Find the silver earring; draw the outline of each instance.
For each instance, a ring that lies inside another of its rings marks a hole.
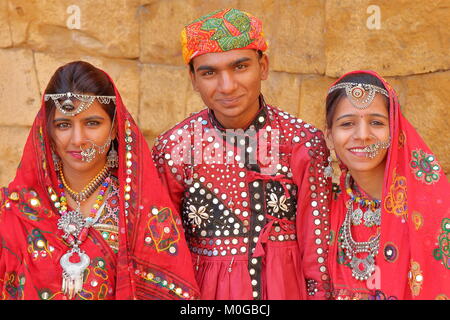
[[[110,168],[117,168],[118,166],[119,159],[118,158],[118,154],[114,147],[114,143],[111,143],[111,148],[107,156],[107,166]]]
[[[332,158],[330,154],[327,159],[328,160],[328,164],[326,168],[325,166],[324,172],[324,176],[327,178],[328,178],[332,177],[333,173],[332,160]]]
[[[52,150],[52,158],[55,170],[55,171],[59,171],[61,167],[60,162],[61,161],[59,156],[55,153]]]

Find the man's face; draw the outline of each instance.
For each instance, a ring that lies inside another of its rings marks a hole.
[[[268,75],[268,58],[264,55],[260,58],[257,52],[252,49],[237,49],[219,53],[210,53],[204,54],[193,59],[193,64],[194,72],[190,74],[194,90],[198,91],[207,107],[213,110],[218,121],[226,128],[243,128],[251,122],[258,111],[259,107],[259,97],[261,86],[261,80],[267,79]]]

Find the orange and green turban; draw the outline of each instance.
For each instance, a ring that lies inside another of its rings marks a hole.
[[[193,21],[193,22],[184,27],[181,34],[182,50],[184,60],[187,65],[193,58],[206,53],[214,53],[227,51],[235,49],[252,49],[264,51],[268,48],[262,29],[262,22],[255,17],[245,12],[235,9],[226,9],[211,13]]]

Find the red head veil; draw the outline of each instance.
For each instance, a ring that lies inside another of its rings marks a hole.
[[[191,299],[199,296],[193,273],[190,253],[185,242],[183,230],[178,212],[173,206],[159,179],[147,144],[142,134],[123,104],[120,94],[114,85],[116,100],[116,118],[119,164],[117,175],[119,182],[119,249],[116,262],[115,299]],[[45,235],[43,244],[55,247],[51,260],[34,271],[40,273],[52,273],[49,279],[56,278],[59,287],[62,270],[58,260],[68,247],[62,244],[61,233],[56,232],[56,226],[59,216],[50,198],[49,188],[55,189],[58,183],[52,159],[46,120],[44,99],[42,105],[31,129],[16,176],[7,189],[2,190],[2,209],[0,213],[0,226],[8,225],[11,230],[15,229],[16,234],[20,234],[19,230],[39,230]],[[0,279],[4,275],[5,278],[0,280],[0,290],[3,284],[3,298],[8,298],[7,281],[12,275],[19,278],[20,274],[8,269],[9,263],[0,262]],[[1,254],[7,251],[18,256],[30,245],[30,241],[21,243],[19,237],[15,244],[10,246],[2,241]],[[19,293],[25,298],[43,298],[33,291],[33,286],[18,286]],[[28,265],[24,275],[32,274],[38,263],[34,261]],[[88,236],[83,246],[96,247],[95,242]],[[30,279],[25,284],[31,284],[34,279]],[[25,264],[28,257],[24,257]],[[35,283],[34,288],[39,285]]]
[[[423,299],[446,299],[450,297],[450,201],[449,184],[441,166],[429,148],[401,112],[397,95],[394,90],[383,78],[373,71],[353,71],[342,76],[333,85],[350,74],[363,73],[370,74],[381,80],[389,94],[389,112],[391,143],[387,156],[382,195],[382,218],[380,247],[375,264],[380,267],[381,287],[374,298]],[[341,209],[332,213],[338,229],[345,215],[345,202],[350,198],[343,192],[336,207]],[[336,239],[330,249],[330,269],[336,262]],[[343,180],[341,176],[341,189],[345,190]],[[337,229],[332,231],[337,235]]]

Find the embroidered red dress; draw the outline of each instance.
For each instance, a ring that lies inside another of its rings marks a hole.
[[[210,110],[205,109],[189,117],[158,138],[153,149],[154,159],[163,180],[170,189],[172,200],[181,210],[188,243],[193,256],[196,278],[200,287],[202,299],[288,299],[325,298],[329,280],[326,267],[328,220],[328,184],[322,173],[327,155],[322,133],[312,126],[276,108],[265,104],[261,97],[261,107],[254,120],[246,131],[228,131],[221,127]]]
[[[74,298],[87,300],[98,299],[192,299],[199,295],[191,264],[191,259],[178,212],[173,206],[167,193],[161,184],[145,140],[132,118],[123,105],[119,94],[116,89],[116,117],[119,163],[102,216],[94,227],[89,229],[89,235],[80,247],[90,258],[90,264],[84,273],[83,288]],[[62,278],[61,256],[67,252],[69,247],[62,238],[63,232],[57,227],[59,213],[51,198],[58,188],[58,184],[53,162],[47,133],[44,100],[36,118],[25,146],[21,162],[14,179],[7,188],[2,189],[0,215],[0,299],[68,299],[61,291]]]
[[[341,245],[342,227],[347,210],[346,204],[350,198],[345,191],[344,180],[345,170],[341,178],[340,191],[335,193],[336,198],[331,204],[331,234],[329,258],[329,267],[333,288],[333,298],[338,299],[448,299],[450,295],[450,250],[449,243],[450,221],[450,188],[441,166],[416,131],[402,115],[395,90],[383,79],[373,71],[356,71],[351,73],[365,72],[374,75],[382,81],[389,93],[391,145],[388,151],[381,202],[381,226],[368,228],[361,225],[352,228],[353,237],[358,241],[366,241],[377,232],[381,232],[379,251],[375,258],[376,270],[368,280],[361,281],[352,277],[352,271]]]

